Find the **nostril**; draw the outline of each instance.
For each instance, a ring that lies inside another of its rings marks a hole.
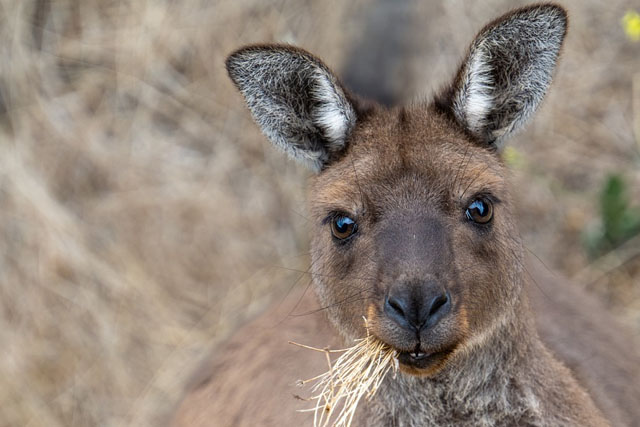
[[[448,293],[445,293],[436,297],[432,302],[429,311],[428,316],[430,317],[437,313],[449,300],[449,298]]]
[[[440,321],[449,311],[451,307],[451,298],[448,292],[446,292],[434,297],[426,304],[424,312],[426,316],[420,318],[424,319],[424,326],[428,328],[432,327]]]
[[[405,317],[405,311],[402,305],[399,301],[392,297],[388,297],[386,303],[387,306],[391,308],[394,312],[402,317]]]
[[[407,317],[409,313],[408,311],[407,304],[401,297],[387,296],[384,307],[384,311],[388,317],[396,323],[404,328],[413,328],[408,318]]]
[[[423,329],[433,327],[442,318],[448,313],[451,306],[451,299],[449,293],[442,290],[438,290],[429,296],[421,296],[420,292],[408,293],[397,292],[386,296],[384,303],[384,311],[388,318],[405,329],[418,332]]]

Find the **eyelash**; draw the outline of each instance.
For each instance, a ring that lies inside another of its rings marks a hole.
[[[464,209],[476,199],[481,198],[485,198],[489,200],[494,206],[501,203],[503,201],[487,190],[483,190],[466,199],[466,201],[461,204]]]
[[[326,225],[328,224],[335,219],[339,217],[347,217],[352,219],[358,223],[357,219],[359,215],[352,214],[345,211],[341,211],[335,210],[337,211],[332,211],[321,221],[322,225]]]

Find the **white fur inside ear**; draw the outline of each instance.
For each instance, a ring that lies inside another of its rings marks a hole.
[[[355,113],[351,105],[345,102],[346,97],[339,86],[333,83],[327,75],[323,73],[316,73],[317,85],[314,91],[314,95],[318,103],[313,112],[313,120],[316,125],[323,130],[324,135],[328,142],[330,151],[335,151],[343,148],[345,143],[346,138],[355,120]]]
[[[456,111],[461,112],[463,117],[458,118],[466,123],[469,129],[475,133],[480,131],[485,125],[487,116],[493,107],[495,101],[493,95],[495,81],[492,79],[490,66],[488,63],[485,50],[479,46],[471,57],[468,67],[465,84],[466,90],[461,92],[456,102]]]
[[[566,12],[557,5],[541,4],[522,9],[506,15],[481,31],[472,44],[468,55],[460,70],[444,104],[463,128],[479,140],[498,148],[512,134],[523,127],[539,106],[551,82],[553,72],[566,31]]]

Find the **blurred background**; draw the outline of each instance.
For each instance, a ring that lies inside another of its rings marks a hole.
[[[278,41],[300,45],[324,59],[355,90],[388,103],[427,97],[450,80],[472,37],[485,23],[524,1],[257,0],[211,1],[197,0],[0,0],[0,349],[0,426],[81,426],[162,425],[176,405],[194,368],[240,325],[286,295],[295,286],[307,286],[306,172],[270,146],[262,137],[222,66],[227,53],[246,43]],[[503,153],[511,167],[521,229],[528,250],[559,274],[570,277],[603,300],[619,319],[640,334],[640,14],[638,0],[562,0],[570,15],[570,30],[552,89],[534,122]]]

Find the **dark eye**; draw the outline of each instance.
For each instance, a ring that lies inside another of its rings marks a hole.
[[[335,217],[331,222],[331,230],[334,237],[338,239],[343,240],[349,237],[355,233],[357,229],[357,225],[354,220],[346,216],[339,215]]]
[[[467,218],[472,221],[479,224],[486,224],[490,222],[493,216],[493,205],[489,199],[483,198],[477,198],[469,204],[467,208],[465,213]]]

